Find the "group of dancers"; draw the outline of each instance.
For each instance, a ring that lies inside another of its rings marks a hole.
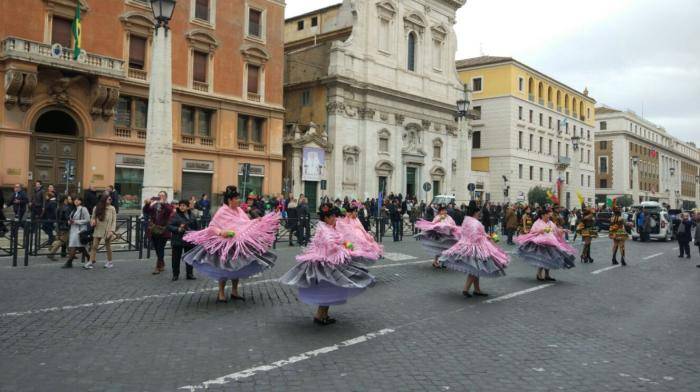
[[[280,282],[297,288],[301,302],[318,306],[312,322],[324,326],[337,322],[328,315],[330,306],[340,305],[373,285],[375,281],[367,267],[383,257],[383,249],[365,229],[357,217],[358,206],[354,203],[344,212],[328,203],[321,205],[318,212],[319,218],[315,234],[306,248],[296,258],[297,264],[280,278]],[[219,282],[218,302],[245,301],[238,289],[240,279],[248,278],[274,266],[277,257],[271,251],[279,224],[278,213],[271,213],[253,220],[241,209],[238,190],[235,186],[228,186],[224,195],[224,206],[219,208],[207,229],[185,233],[184,240],[195,246],[183,256],[185,261],[201,274]],[[480,277],[503,277],[511,259],[496,244],[497,236],[489,235],[480,221],[480,208],[472,201],[462,225],[458,227],[442,205],[433,221],[419,220],[415,225],[421,231],[415,236],[426,250],[435,256],[434,266],[464,273],[467,277],[462,294],[467,297],[488,295],[480,288]],[[548,207],[534,223],[529,216],[524,218],[524,232],[516,238],[519,256],[524,262],[537,268],[536,280],[541,281],[556,281],[550,274],[551,269],[567,269],[575,266],[576,251],[565,239],[565,229],[552,218],[553,210]],[[621,225],[624,232],[624,222],[613,220],[610,234],[615,242],[615,251],[620,250],[624,264],[624,237],[617,225]],[[226,284],[231,281],[231,294],[226,296]]]

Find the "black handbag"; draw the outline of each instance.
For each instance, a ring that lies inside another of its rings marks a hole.
[[[79,233],[79,239],[81,244],[86,245],[87,245],[93,242],[93,238],[94,228],[91,227],[87,229],[80,232]]]

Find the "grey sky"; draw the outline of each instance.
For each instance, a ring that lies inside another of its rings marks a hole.
[[[482,55],[511,56],[560,81],[580,90],[586,87],[598,102],[619,109],[630,109],[665,128],[668,132],[682,140],[694,141],[700,147],[700,22],[700,0],[588,0],[584,1],[558,0],[468,0],[467,5],[458,12],[456,29],[459,40],[458,59]],[[288,17],[340,2],[340,0],[287,0],[286,13]]]

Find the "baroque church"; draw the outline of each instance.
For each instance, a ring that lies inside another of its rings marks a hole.
[[[462,97],[462,88],[455,67],[456,37],[454,29],[456,11],[465,4],[464,0],[347,0],[339,4],[285,20],[285,106],[287,110],[284,140],[284,188],[295,195],[304,194],[312,201],[324,196],[334,198],[353,197],[358,199],[375,198],[382,192],[414,196],[419,200],[430,200],[438,194],[456,195],[458,200],[465,200],[470,157],[465,132],[459,132],[456,118],[456,101]],[[309,159],[322,156],[320,168],[311,175]],[[423,190],[426,183],[430,184],[430,191]]]

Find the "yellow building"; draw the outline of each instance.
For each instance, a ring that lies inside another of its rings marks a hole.
[[[472,108],[476,118],[470,124],[473,130],[472,141],[473,150],[472,169],[477,187],[477,196],[497,202],[525,201],[529,189],[536,185],[559,191],[562,205],[569,207],[576,207],[576,192],[581,192],[589,203],[593,201],[595,188],[593,146],[595,123],[595,100],[588,96],[587,89],[582,93],[514,59],[507,57],[482,56],[456,62],[459,78],[472,89]]]

